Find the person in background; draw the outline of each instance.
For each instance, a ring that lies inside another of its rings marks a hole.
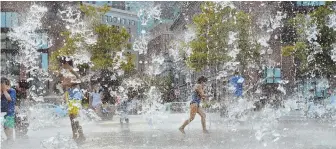
[[[122,101],[120,105],[121,107],[121,113],[120,122],[122,125],[124,120],[125,122],[128,123],[129,123],[129,118],[128,114],[129,115],[131,103],[134,98],[134,94],[133,93],[129,93],[128,96],[128,98],[126,100]]]
[[[6,112],[6,114],[4,117],[5,121],[4,122],[4,130],[8,141],[10,141],[14,140],[13,133],[13,132],[15,125],[15,111],[16,95],[16,91],[12,88],[10,86],[10,82],[8,78],[2,77],[1,80],[1,112]]]
[[[102,114],[101,110],[103,109],[101,109],[102,103],[102,96],[101,91],[97,90],[99,89],[94,89],[94,90],[91,94],[92,101],[91,104],[92,109],[101,116]]]
[[[237,70],[234,75],[230,80],[230,84],[234,87],[234,94],[236,98],[242,98],[243,94],[243,87],[244,79],[241,75],[240,76],[238,71]]]
[[[206,117],[205,113],[201,107],[200,106],[201,100],[205,100],[206,97],[204,93],[205,83],[206,81],[207,83],[207,78],[206,78],[203,76],[202,76],[197,79],[197,83],[194,87],[192,94],[192,99],[190,105],[190,118],[184,122],[182,126],[178,129],[184,134],[185,134],[184,129],[195,117],[196,113],[197,113],[201,116],[201,120],[203,131],[203,133],[208,133],[208,131],[206,128]]]

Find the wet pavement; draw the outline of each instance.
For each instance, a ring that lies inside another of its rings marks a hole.
[[[229,149],[259,149],[263,148],[268,149],[336,149],[336,129],[333,124],[325,121],[323,122],[315,120],[307,120],[302,117],[296,116],[283,117],[278,123],[271,127],[257,121],[247,121],[233,124],[228,122],[222,121],[217,114],[208,114],[208,119],[207,126],[210,131],[210,134],[202,134],[200,119],[197,115],[195,119],[185,130],[187,134],[183,136],[177,129],[188,115],[184,114],[169,114],[160,120],[154,121],[157,123],[148,123],[144,117],[140,116],[130,116],[130,124],[126,125],[120,125],[118,116],[112,121],[106,121],[95,123],[87,123],[83,126],[87,139],[83,144],[75,146],[75,148],[84,149],[123,149],[127,148],[132,149],[154,149],[158,148],[173,149],[179,148],[192,149],[196,148],[203,149],[207,148],[220,149],[226,148]],[[51,127],[29,132],[29,138],[17,139],[13,145],[7,145],[3,143],[1,148],[20,149],[43,149],[41,143],[47,139],[59,135],[70,140],[71,134],[70,125],[65,118],[59,127]],[[69,142],[58,140],[58,142],[44,148],[72,148],[63,146]],[[270,128],[258,133],[259,128]],[[257,140],[258,137],[262,139]]]

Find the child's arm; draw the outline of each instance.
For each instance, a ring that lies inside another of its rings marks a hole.
[[[204,100],[206,96],[205,95],[203,89],[201,85],[198,85],[196,89],[197,92],[203,100]]]

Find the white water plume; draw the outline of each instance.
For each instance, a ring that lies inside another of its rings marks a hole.
[[[162,103],[161,95],[162,95],[160,91],[157,87],[153,86],[151,86],[146,96],[147,97],[142,104],[142,113],[149,126],[152,128],[156,128],[158,124],[160,124],[164,122],[164,118],[166,118],[166,114],[165,107]]]
[[[139,17],[142,26],[146,26],[149,21],[156,19],[156,20],[160,20],[161,12],[161,6],[159,5],[155,5],[155,3],[153,2],[129,2],[129,6],[131,7],[137,11],[137,16]]]
[[[89,25],[96,20],[91,20],[88,18],[83,18],[82,15],[81,11],[77,8],[73,7],[69,7],[65,10],[61,11],[59,9],[59,13],[61,18],[65,23],[66,28],[69,32],[70,33],[70,37],[74,37],[79,36],[83,38],[85,44],[90,45],[95,44],[97,41],[97,35],[95,35],[92,29],[92,26]],[[79,42],[75,44],[77,45],[79,49],[73,49],[77,51],[75,51],[74,55],[72,55],[74,62],[75,66],[79,64],[88,63],[92,62],[90,60],[91,55],[87,48],[86,50],[80,41]]]
[[[48,48],[52,45],[46,31],[42,25],[42,19],[47,11],[48,8],[34,4],[30,8],[28,12],[19,17],[22,18],[21,23],[13,27],[11,31],[8,33],[8,37],[13,41],[17,42],[19,46],[19,53],[16,61],[24,65],[24,66],[30,74],[31,79],[30,77],[27,81],[32,85],[29,90],[29,97],[33,97],[34,100],[39,96],[46,94],[46,81],[51,80],[48,72],[44,71],[40,68],[39,69],[40,64],[40,60],[41,53],[37,51],[42,48]]]
[[[232,2],[228,1],[214,1],[214,3],[218,4],[216,5],[221,5],[222,8],[229,7],[233,9],[236,8]]]
[[[146,73],[150,75],[157,75],[161,74],[164,70],[165,72],[166,67],[164,61],[165,63],[165,58],[161,55],[156,56],[152,57],[152,62],[151,64],[147,66],[147,69]]]
[[[63,11],[59,11],[61,18],[65,23],[66,24],[66,28],[70,33],[72,38],[73,37],[77,35],[81,35],[84,39],[84,41],[88,44],[95,44],[97,39],[97,37],[92,30],[92,26],[89,25],[95,20],[89,20],[89,18],[83,18],[81,12],[78,8],[70,7],[67,8],[67,9]],[[93,18],[96,19],[98,18]]]
[[[34,4],[30,8],[29,12],[26,12],[28,13],[22,15],[22,18],[24,18],[20,24],[13,27],[11,32],[8,33],[8,37],[13,41],[17,41],[19,44],[20,49],[19,51],[19,55],[21,55],[17,61],[20,63],[25,64],[25,66],[29,69],[32,67],[38,66],[39,65],[37,59],[39,58],[40,54],[41,53],[37,51],[41,45],[48,44],[48,46],[52,46],[49,44],[51,43],[49,38],[43,32],[42,23],[41,21],[47,11],[47,8],[45,7]]]
[[[134,41],[133,45],[133,49],[134,51],[138,51],[140,55],[141,54],[147,54],[147,44],[149,40],[149,37],[147,36],[143,36],[145,37],[138,38]]]
[[[334,14],[330,14],[328,17],[328,19],[327,26],[334,29],[335,31],[336,29],[336,13],[332,13]]]
[[[331,54],[330,55],[332,60],[335,62],[336,62],[336,44],[334,44],[332,45]]]

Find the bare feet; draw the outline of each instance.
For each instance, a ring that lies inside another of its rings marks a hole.
[[[179,129],[181,133],[185,134],[184,128],[180,127]]]
[[[205,134],[209,134],[209,131],[207,130],[203,130],[204,135]]]

